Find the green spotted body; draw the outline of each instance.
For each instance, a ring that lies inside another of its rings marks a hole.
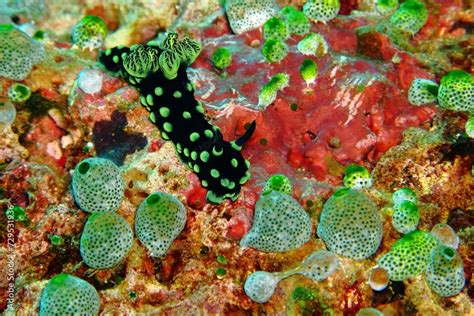
[[[413,80],[410,86],[408,95],[408,99],[411,104],[417,106],[437,102],[438,86],[435,82],[427,79],[416,78],[418,79]]]
[[[309,20],[307,16],[302,12],[298,10],[291,6],[286,6],[279,11],[279,14],[282,18],[287,26],[289,31],[291,34],[302,35],[307,34],[310,30],[311,25]]]
[[[303,8],[303,12],[309,17],[314,20],[324,22],[331,20],[336,17],[338,13],[340,8],[340,4],[339,0],[308,0],[305,4]]]
[[[455,111],[465,111],[474,114],[474,76],[462,70],[454,70],[449,72],[441,79],[441,83],[439,88],[438,99],[439,105],[444,108]]]
[[[214,126],[205,118],[203,105],[194,98],[194,89],[186,74],[186,68],[197,56],[201,44],[186,38],[181,41],[176,41],[172,44],[160,45],[164,47],[174,47],[176,50],[162,50],[158,44],[146,45],[147,50],[154,50],[153,56],[158,55],[159,67],[156,71],[149,70],[143,79],[128,72],[124,65],[124,58],[133,51],[133,48],[117,47],[100,54],[99,60],[107,70],[125,79],[141,93],[140,102],[150,113],[150,120],[160,129],[162,138],[173,143],[182,162],[195,172],[201,181],[201,185],[208,190],[207,197],[209,202],[220,203],[225,198],[236,200],[240,192],[241,187],[250,177],[248,170],[249,163],[242,157],[241,148],[243,142],[251,136],[255,127],[253,124],[242,137],[232,142],[225,141],[221,132],[218,127]],[[180,62],[176,70],[176,60]],[[213,170],[219,171],[218,177]],[[185,49],[179,52],[176,48]]]
[[[86,16],[77,23],[74,27],[72,31],[72,37],[73,43],[84,49],[87,48],[94,49],[102,47],[104,41],[107,33],[107,28],[104,21],[100,17],[94,16]]]
[[[423,3],[417,0],[409,0],[402,3],[398,9],[390,18],[390,24],[397,29],[403,32],[413,35],[417,33],[424,25],[428,18],[428,11]]]

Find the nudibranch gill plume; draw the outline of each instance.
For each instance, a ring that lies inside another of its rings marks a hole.
[[[186,69],[198,56],[201,50],[200,43],[187,37],[180,41],[176,33],[170,32],[162,42],[152,41],[144,45],[135,45],[129,48],[121,46],[106,50],[100,54],[99,61],[107,71],[126,80],[131,85],[137,89],[140,94],[140,101],[150,114],[149,119],[160,129],[162,138],[173,143],[180,158],[199,178],[202,186],[208,190],[206,197],[209,202],[220,203],[226,198],[234,200],[238,198],[242,185],[247,182],[250,176],[248,169],[250,165],[249,161],[244,159],[241,153],[242,144],[251,137],[255,128],[255,122],[251,123],[243,136],[234,141],[225,141],[221,132],[218,127],[213,125],[205,118],[203,104],[194,98],[194,88],[187,75]]]

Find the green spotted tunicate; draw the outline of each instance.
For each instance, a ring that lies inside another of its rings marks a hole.
[[[392,217],[392,224],[395,229],[399,232],[405,234],[415,230],[418,224],[420,218],[418,209],[416,205],[410,201],[406,200],[394,206],[395,211]]]
[[[85,49],[85,48],[94,49],[102,47],[104,41],[107,34],[107,28],[105,23],[100,17],[94,16],[85,16],[75,25],[72,31],[72,39],[73,43],[79,46],[80,48]]]
[[[439,243],[436,237],[432,236],[430,233],[418,230],[414,231],[404,235],[393,245],[389,252],[384,255],[378,262],[378,266],[387,270],[392,281],[402,281],[410,278],[415,277],[425,271],[428,265],[432,251]]]
[[[417,106],[436,102],[438,93],[439,86],[434,82],[430,80],[426,79],[417,78],[411,82],[408,95],[408,99],[411,104]]]
[[[318,73],[318,69],[317,65],[313,60],[309,59],[305,59],[302,64],[300,68],[300,75],[307,85],[308,86],[314,83]]]
[[[232,31],[237,34],[241,34],[245,32],[259,27],[278,12],[278,3],[274,0],[225,0],[225,10]]]
[[[135,231],[138,238],[148,250],[151,256],[155,257],[159,257],[163,256],[184,227],[186,222],[186,209],[182,203],[174,196],[163,192],[158,192],[150,195],[141,203],[138,209],[135,220]]]
[[[425,275],[426,281],[431,289],[440,296],[447,297],[457,295],[463,289],[465,282],[463,264],[461,256],[458,254],[454,248],[444,245],[439,245],[432,251],[428,266]]]
[[[425,6],[424,3],[417,0],[409,0],[402,3],[398,9],[390,18],[390,24],[395,28],[401,31],[412,35],[417,33],[424,25],[428,18],[428,11]]]
[[[305,37],[297,44],[297,48],[299,52],[305,55],[313,55],[319,57],[325,55],[328,51],[328,45],[325,39],[320,34],[314,33],[310,33]]]
[[[311,233],[311,221],[308,215],[295,199],[288,195],[277,191],[272,191],[267,194],[263,194],[259,199],[256,204],[254,219],[252,228],[242,239],[240,243],[241,247],[251,247],[266,252],[282,252],[291,250],[299,247],[309,240]]]
[[[19,81],[25,79],[31,71],[34,65],[38,63],[44,59],[45,53],[43,45],[33,39],[24,32],[10,24],[0,24],[0,76]]]
[[[17,83],[15,83],[9,87],[7,94],[10,100],[14,102],[23,102],[27,100],[31,95],[31,91],[29,87],[23,84]]]
[[[100,298],[95,288],[89,283],[84,280],[72,275],[66,274],[59,274],[52,278],[46,285],[42,293],[39,314],[41,316],[74,315],[84,315],[91,316],[98,315],[100,306]]]
[[[472,116],[466,121],[465,126],[465,131],[469,138],[474,138],[474,116]]]
[[[1,101],[0,99],[0,124],[10,125],[15,121],[16,115],[16,110],[14,105],[9,101]]]
[[[376,6],[376,10],[380,13],[386,15],[384,14],[389,14],[394,12],[398,7],[398,0],[377,0]]]
[[[262,48],[262,53],[267,62],[275,63],[279,62],[285,58],[289,51],[289,49],[287,45],[282,41],[278,39],[273,38],[266,40],[265,40],[264,44]]]
[[[291,34],[302,35],[307,34],[310,30],[310,22],[307,16],[302,12],[298,10],[291,6],[286,6],[279,11],[279,14],[282,18],[287,26],[289,31]]]
[[[84,262],[90,267],[96,269],[104,269],[113,268],[125,259],[132,245],[133,239],[133,233],[129,223],[122,217],[116,213],[108,212],[103,213],[95,213],[90,216],[85,225],[81,236],[80,245],[80,251]]]
[[[214,52],[211,58],[211,61],[214,67],[215,67],[222,70],[226,69],[231,63],[232,59],[232,54],[230,50],[228,48],[224,47],[218,47]]]
[[[244,290],[247,296],[257,303],[265,303],[270,299],[274,292],[276,287],[281,279],[278,275],[263,271],[258,271],[253,273],[249,276],[245,282],[244,286]]]
[[[340,4],[339,0],[307,0],[303,8],[303,12],[309,17],[313,20],[318,21],[325,22],[331,20],[336,17],[338,13],[340,8]]]
[[[338,264],[338,260],[336,256],[333,252],[325,250],[320,250],[313,253],[305,259],[299,267],[294,271],[305,276],[315,281],[322,281],[326,279],[335,272]]]
[[[292,185],[290,179],[284,175],[280,174],[275,174],[270,177],[267,181],[262,191],[264,195],[265,194],[268,193],[272,191],[277,191],[286,194],[290,195],[294,192],[293,191]]]
[[[284,41],[289,37],[289,32],[288,28],[284,22],[280,19],[277,17],[272,17],[266,21],[263,27],[263,33],[265,40],[272,39],[274,39]]]
[[[416,204],[417,203],[417,199],[415,193],[408,187],[402,187],[394,192],[392,196],[392,198],[394,205],[398,205],[405,201],[410,201]]]
[[[371,186],[373,181],[370,173],[367,168],[358,165],[352,164],[347,167],[344,172],[343,182],[345,187],[357,190],[363,188],[367,188]]]
[[[447,73],[441,80],[438,95],[438,103],[443,108],[455,111],[464,111],[474,113],[474,76],[462,70],[454,70]]]
[[[289,78],[288,74],[282,73],[278,73],[269,80],[269,82],[264,85],[261,89],[259,94],[259,98],[258,107],[262,108],[266,107],[275,101],[278,91],[283,89],[288,86]]]
[[[121,202],[124,195],[124,183],[123,178],[119,169],[113,162],[107,159],[99,158],[87,158],[79,163],[76,167],[72,179],[72,186],[74,199],[81,209],[89,213],[100,212],[113,212],[117,210]]]
[[[328,249],[340,255],[354,259],[363,259],[368,257],[375,253],[379,246],[382,238],[382,222],[376,206],[364,193],[354,190],[346,188],[335,192],[326,202],[323,207],[317,231],[318,236],[325,242]]]

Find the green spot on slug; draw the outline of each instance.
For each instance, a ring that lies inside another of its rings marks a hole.
[[[222,186],[226,187],[228,186],[230,181],[228,179],[224,178],[220,180],[220,182]]]
[[[147,95],[146,100],[147,104],[151,106],[152,106],[154,105],[153,100],[153,99],[152,95],[148,94],[150,95]]]
[[[184,111],[183,114],[183,118],[187,119],[191,119],[191,115],[188,111]]]
[[[184,155],[187,157],[189,157],[190,153],[188,148],[184,148]]]
[[[146,98],[144,96],[140,96],[140,101],[143,106],[147,106],[148,104],[146,102]]]
[[[212,138],[213,136],[213,132],[210,130],[206,129],[204,132],[205,136],[209,138]]]
[[[173,97],[177,98],[181,98],[182,94],[180,91],[176,91],[173,93]]]
[[[219,151],[216,150],[215,145],[212,150],[212,154],[215,156],[221,156],[223,153],[223,149],[222,149]]]
[[[208,182],[206,180],[202,180],[201,183],[201,184],[203,187],[207,187],[208,186]]]
[[[167,135],[168,134],[162,131],[161,134],[162,138],[165,140],[169,140],[169,136]]]
[[[199,165],[195,164],[193,167],[193,171],[196,173],[199,173],[200,172],[200,168]]]
[[[238,151],[242,150],[241,149],[241,146],[237,145],[233,140],[232,142],[230,142],[232,148]]]
[[[112,58],[114,63],[118,63],[119,61],[119,57],[117,56],[115,56]]]
[[[163,94],[163,90],[162,88],[158,86],[158,88],[157,86],[154,90],[155,95],[160,96]]]
[[[191,159],[196,160],[197,158],[197,152],[196,151],[192,151],[191,154]]]
[[[217,178],[221,175],[220,174],[219,171],[215,169],[211,169],[210,173],[212,177]]]
[[[204,113],[204,109],[201,103],[199,102],[197,106],[196,107],[196,111],[202,114]]]
[[[170,112],[169,108],[165,107],[161,107],[159,110],[160,115],[165,118],[169,116]]]
[[[188,82],[186,85],[187,90],[191,92],[193,88],[191,84],[191,83]]]
[[[231,165],[235,168],[237,168],[238,164],[238,163],[237,159],[233,158],[231,161]]]
[[[207,162],[209,158],[209,153],[206,151],[204,151],[200,153],[200,158],[203,162]]]
[[[153,113],[150,113],[149,117],[151,121],[151,122],[156,123],[156,118],[155,113],[151,112]]]
[[[196,132],[194,132],[190,134],[190,137],[189,137],[192,142],[193,142],[197,141],[200,137],[200,135]]]
[[[163,129],[167,132],[172,132],[173,129],[172,124],[168,123],[170,122],[165,122],[163,125]]]
[[[105,55],[108,56],[110,55],[112,51],[110,50],[112,49],[109,49],[105,51]]]

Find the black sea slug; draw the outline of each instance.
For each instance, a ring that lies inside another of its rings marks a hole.
[[[242,157],[241,148],[244,142],[250,138],[255,128],[255,122],[252,122],[243,136],[234,141],[225,141],[219,128],[210,124],[204,115],[204,109],[201,103],[194,98],[194,88],[187,76],[186,69],[197,57],[201,50],[201,44],[187,37],[179,41],[177,33],[169,33],[163,42],[150,41],[145,45],[135,45],[131,47],[116,47],[103,52],[99,55],[99,61],[107,71],[126,80],[139,91],[141,104],[150,112],[149,119],[160,129],[162,138],[173,143],[180,158],[199,178],[203,187],[207,188],[207,201],[215,203],[221,203],[225,197],[235,201],[239,195],[242,185],[250,179],[249,162]]]

